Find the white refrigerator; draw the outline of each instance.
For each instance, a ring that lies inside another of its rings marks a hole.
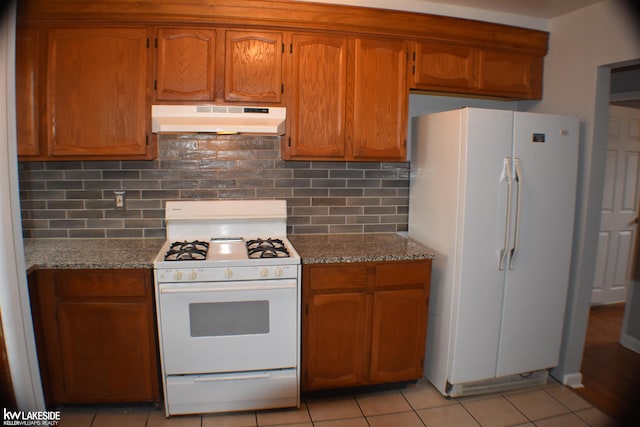
[[[547,381],[548,370],[558,363],[568,285],[574,221],[577,176],[579,123],[577,118],[530,113],[473,108],[462,109],[416,117],[413,126],[408,234],[412,238],[432,248],[436,254],[433,266],[424,374],[443,395],[459,396],[519,387]]]

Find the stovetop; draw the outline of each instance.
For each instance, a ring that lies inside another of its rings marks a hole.
[[[199,269],[213,267],[262,266],[271,266],[300,264],[300,257],[286,237],[287,208],[285,200],[197,200],[193,201],[166,201],[165,218],[167,226],[167,241],[156,257],[154,264],[156,268],[173,269]]]
[[[202,268],[213,267],[299,264],[301,259],[286,237],[253,238],[231,237],[215,237],[213,238],[205,238],[187,239],[175,241],[167,241],[156,257],[155,264],[156,268]]]

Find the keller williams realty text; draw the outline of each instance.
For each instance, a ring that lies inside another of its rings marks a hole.
[[[60,418],[60,411],[11,411],[4,408],[3,418],[4,426],[53,426],[58,425]]]

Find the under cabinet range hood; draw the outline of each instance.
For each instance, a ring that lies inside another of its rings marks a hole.
[[[152,133],[181,133],[256,134],[283,135],[285,131],[286,108],[282,107],[206,105],[152,105]]]

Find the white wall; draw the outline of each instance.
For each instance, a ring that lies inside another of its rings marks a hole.
[[[596,255],[607,141],[610,65],[620,64],[640,58],[640,31],[617,0],[605,0],[591,6],[551,20],[549,52],[545,60],[543,96],[542,101],[531,105],[530,110],[535,111],[579,116],[581,123],[579,178],[572,269],[560,364],[552,373],[555,377],[567,384],[578,385],[581,381],[580,369],[587,324]]]
[[[546,31],[548,30],[548,21],[545,19],[494,11],[478,9],[470,7],[460,6],[425,0],[299,0],[302,1],[338,4],[406,11],[462,18],[515,26]]]
[[[44,400],[41,387],[29,303],[19,211],[15,113],[15,68],[14,64],[15,40],[15,22],[13,9],[3,15],[0,7],[0,306],[7,353],[14,390],[19,410],[44,410]]]

